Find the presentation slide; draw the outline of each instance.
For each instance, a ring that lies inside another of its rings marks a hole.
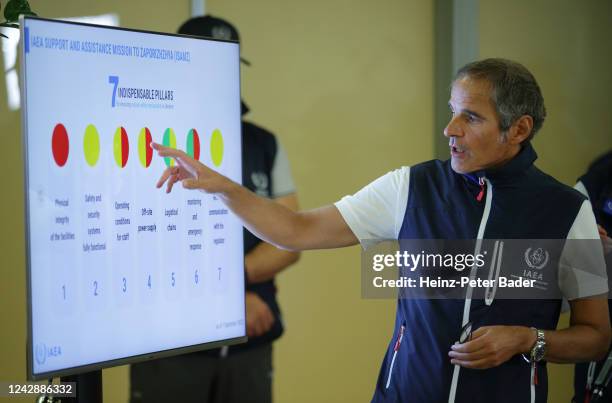
[[[83,366],[103,367],[153,353],[217,342],[237,342],[245,337],[243,238],[241,223],[215,195],[185,190],[178,184],[170,195],[154,186],[164,170],[176,162],[156,156],[151,147],[151,141],[177,148],[235,181],[241,182],[241,150],[239,46],[235,43],[192,38],[31,18],[25,18],[22,25],[23,126],[26,182],[26,219],[29,319],[29,377],[39,379],[48,375],[81,372]]]

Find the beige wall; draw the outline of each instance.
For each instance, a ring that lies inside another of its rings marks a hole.
[[[254,65],[243,70],[243,95],[252,107],[251,119],[277,133],[289,153],[303,208],[310,208],[332,202],[393,168],[433,158],[432,123],[432,6],[429,1],[390,0],[385,2],[338,0],[287,1],[207,0],[209,12],[228,18],[240,27],[243,38],[243,53]],[[391,332],[395,301],[363,300],[360,295],[359,248],[343,250],[305,253],[301,261],[279,278],[279,292],[287,327],[286,335],[276,344],[274,394],[278,402],[313,402],[369,401],[384,350]],[[0,79],[0,135],[3,139],[5,167],[2,176],[3,191],[0,203],[2,267],[3,277],[0,287],[0,317],[5,325],[0,348],[0,380],[25,380],[25,305],[22,162],[20,157],[19,114],[7,111],[4,81]],[[117,12],[123,26],[172,32],[189,14],[189,2],[149,1],[32,1],[31,5],[41,16],[56,17]],[[121,402],[127,399],[127,367],[104,370],[106,402]]]
[[[609,100],[612,89],[612,76],[609,69],[612,64],[612,2],[605,0],[576,1],[572,0],[551,1],[516,0],[511,2],[500,0],[482,0],[480,8],[480,57],[504,57],[522,62],[533,72],[542,89],[548,114],[546,122],[533,143],[540,157],[536,163],[541,169],[569,185],[573,185],[592,160],[612,147],[612,117]],[[550,385],[549,402],[568,402],[573,394],[573,367],[569,365],[550,365]],[[568,326],[568,317],[564,314],[560,327]]]

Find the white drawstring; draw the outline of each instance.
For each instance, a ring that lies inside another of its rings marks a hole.
[[[489,284],[493,284],[492,291],[490,286],[487,286],[485,296],[485,305],[490,306],[493,302],[496,294],[503,255],[503,251],[504,241],[496,241],[495,243],[493,255],[489,273]],[[493,273],[495,274],[493,279]]]

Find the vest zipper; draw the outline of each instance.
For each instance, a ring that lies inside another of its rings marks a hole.
[[[486,186],[485,177],[479,177],[478,180],[480,188],[480,191],[476,197],[477,202],[481,202],[484,195]]]
[[[482,248],[482,241],[484,238],[484,234],[490,213],[493,191],[492,187],[489,181],[484,176],[479,178],[479,184],[481,184],[481,198],[485,195],[484,188],[488,185],[489,190],[486,194],[485,204],[483,213],[477,234],[476,245],[474,255],[479,255]],[[456,394],[460,369],[459,364],[454,366],[449,396],[448,403],[454,403]],[[473,292],[472,288],[468,287],[465,300],[463,313],[462,326],[465,326],[469,321],[471,303],[471,299]],[[477,266],[473,265],[470,272],[470,279],[474,279],[476,275]],[[480,201],[477,196],[476,200]]]
[[[401,345],[405,328],[405,324],[402,324],[398,332],[398,334],[395,345],[393,350],[394,350],[391,362],[389,368],[388,378],[386,384],[385,389],[389,388],[394,365],[396,359],[397,353]]]

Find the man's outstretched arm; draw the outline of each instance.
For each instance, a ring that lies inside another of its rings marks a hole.
[[[259,283],[271,280],[279,273],[299,260],[300,252],[281,250],[266,242],[261,242],[245,255],[245,272],[250,283]],[[299,210],[297,195],[294,193],[272,199],[278,203],[294,211]]]
[[[153,147],[161,157],[170,157],[176,161],[177,165],[166,169],[157,183],[158,188],[166,184],[166,191],[170,192],[175,184],[180,181],[185,189],[195,189],[208,193],[215,193],[243,222],[246,228],[261,239],[282,249],[297,250],[333,248],[353,245],[359,242],[335,206],[331,205],[308,211],[296,212],[271,200],[260,197],[247,189],[190,157],[185,152],[153,143]]]

